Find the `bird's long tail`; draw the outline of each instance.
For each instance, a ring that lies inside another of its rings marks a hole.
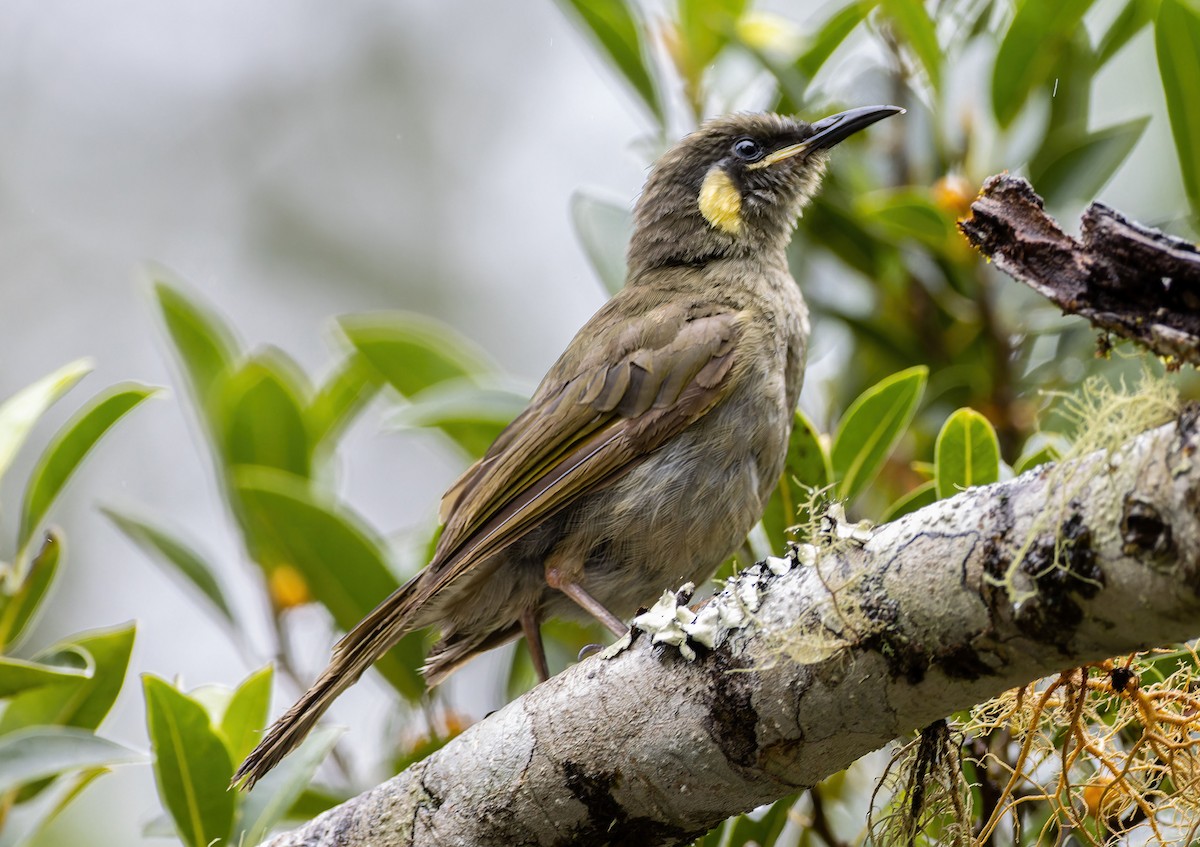
[[[420,606],[421,592],[416,589],[419,577],[415,577],[390,595],[335,645],[328,665],[309,689],[291,708],[270,727],[265,736],[240,766],[231,783],[248,790],[290,752],[301,743],[334,700],[405,635],[414,628],[413,621],[414,613]]]

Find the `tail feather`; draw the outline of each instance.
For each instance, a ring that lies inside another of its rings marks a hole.
[[[420,608],[419,593],[413,591],[416,581],[415,577],[388,597],[369,615],[337,643],[333,650],[329,664],[305,694],[281,717],[270,727],[265,736],[240,766],[231,783],[248,790],[290,752],[299,745],[338,696],[358,680],[365,671],[412,629],[416,610]]]

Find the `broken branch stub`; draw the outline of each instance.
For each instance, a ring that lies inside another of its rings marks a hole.
[[[1083,316],[1100,329],[1137,342],[1172,364],[1200,365],[1200,252],[1194,244],[1131,221],[1105,204],[1094,203],[1083,213],[1080,239],[1067,235],[1045,211],[1043,202],[1026,180],[1005,174],[988,177],[972,207],[972,216],[958,225],[971,244],[1010,276],[1031,286],[1067,312]]]

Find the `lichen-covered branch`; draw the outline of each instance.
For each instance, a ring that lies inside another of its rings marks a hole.
[[[1044,210],[1043,202],[1026,180],[1003,174],[989,177],[972,206],[972,217],[959,223],[961,229],[974,246],[1008,274],[1032,287],[1069,313],[1082,315],[1096,327],[1136,341],[1169,361],[1200,366],[1200,252],[1195,245],[1134,222],[1104,204],[1093,203],[1083,215],[1080,239],[1066,235]]]
[[[1046,465],[1005,483],[967,491],[872,531],[835,532],[829,545],[802,549],[790,571],[778,561],[747,574],[715,600],[732,629],[705,630],[713,649],[691,641],[694,660],[642,633],[627,648],[584,660],[473,727],[436,753],[393,779],[273,841],[271,845],[682,845],[726,818],[812,785],[904,732],[1063,668],[1200,634],[1200,410],[1191,407],[1178,421],[1143,434],[1113,454],[1096,454],[1058,469]]]

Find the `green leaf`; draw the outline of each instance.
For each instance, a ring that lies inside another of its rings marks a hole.
[[[82,770],[63,782],[56,798],[36,813],[36,817],[28,822],[24,832],[20,834],[14,833],[11,840],[5,841],[5,835],[0,835],[0,844],[14,844],[24,847],[44,842],[43,833],[80,794],[98,778],[112,771],[107,765]]]
[[[493,370],[484,353],[469,340],[447,327],[422,316],[398,312],[379,312],[365,314],[342,316],[337,324],[349,340],[381,377],[402,395],[408,397],[443,381],[481,375]]]
[[[890,506],[882,519],[882,523],[888,523],[914,511],[936,502],[938,498],[935,480],[929,480],[910,491],[898,499]]]
[[[12,592],[0,583],[0,649],[10,649],[17,644],[40,609],[42,602],[53,583],[61,559],[62,543],[51,529],[45,533],[42,547],[33,558],[18,587]]]
[[[609,294],[614,294],[624,286],[626,274],[626,264],[625,255],[633,228],[631,211],[623,205],[601,199],[577,190],[571,197],[571,215],[576,234],[593,269]]]
[[[244,519],[254,556],[268,571],[279,565],[288,564],[302,574],[313,596],[326,606],[341,629],[349,630],[400,585],[386,564],[383,542],[367,529],[360,518],[342,504],[314,490],[301,479],[285,473],[263,468],[243,467],[236,473],[234,483],[244,509]],[[375,665],[385,678],[406,698],[415,702],[426,689],[418,670],[425,656],[420,633],[410,633]]]
[[[332,793],[328,788],[309,786],[297,799],[285,814],[284,820],[307,821],[350,798],[346,795]]]
[[[994,429],[986,417],[971,408],[959,408],[947,419],[938,435],[935,446],[936,486],[938,499],[945,499],[971,487],[995,483],[999,478],[999,443]]]
[[[594,37],[616,68],[631,85],[660,124],[663,120],[663,111],[658,92],[646,61],[641,31],[628,3],[623,0],[560,0],[560,5],[572,10],[585,29]]]
[[[907,239],[912,239],[938,250],[944,250],[950,239],[957,236],[953,218],[933,202],[928,195],[917,191],[903,189],[875,192],[860,199],[860,214],[862,219],[878,226],[889,241],[895,242]]]
[[[116,699],[123,685],[135,637],[135,625],[131,623],[117,628],[90,631],[70,637],[38,653],[33,659],[39,663],[73,668],[84,667],[87,672],[79,677],[26,691],[12,698],[0,719],[0,734],[35,725],[64,725],[93,730],[100,726]]]
[[[1037,186],[1039,193],[1051,203],[1093,198],[1112,177],[1134,148],[1151,119],[1146,116],[1054,144],[1051,155],[1042,163],[1040,155],[1031,166],[1030,179]]]
[[[315,392],[306,415],[315,441],[334,437],[344,429],[375,394],[379,387],[379,380],[375,371],[359,353],[352,352],[340,361]]]
[[[833,441],[831,461],[839,499],[851,500],[872,482],[911,422],[924,391],[928,373],[926,366],[916,366],[887,377],[865,391],[853,402],[841,420]]]
[[[1017,462],[1014,468],[1014,474],[1019,475],[1041,465],[1059,461],[1061,457],[1060,451],[1052,444],[1047,443],[1035,450],[1022,456]]]
[[[89,677],[87,669],[46,665],[10,657],[0,656],[0,698],[9,698],[29,690],[49,685],[66,682]]]
[[[769,847],[776,844],[789,819],[789,812],[798,799],[795,795],[774,802],[765,812],[751,815],[740,815],[727,820],[696,843],[696,847],[740,847],[751,844]]]
[[[169,572],[180,575],[203,595],[230,625],[236,623],[232,611],[216,578],[211,564],[193,547],[174,534],[160,527],[134,516],[108,508],[101,508],[101,512],[153,560],[165,566]]]
[[[48,408],[74,386],[81,378],[92,370],[94,364],[88,359],[78,359],[17,392],[0,405],[0,479],[5,474],[32,429]]]
[[[216,728],[226,745],[232,762],[242,762],[258,742],[268,717],[273,671],[271,666],[267,665],[248,676],[233,693]]]
[[[26,785],[70,772],[142,760],[141,755],[119,744],[97,736],[92,732],[77,728],[36,726],[0,737],[0,796]]]
[[[190,847],[207,847],[216,840],[223,842],[230,837],[237,795],[228,788],[234,768],[227,750],[210,723],[208,715],[201,705],[163,680],[148,675],[143,678],[148,728],[154,759],[154,770],[160,798],[174,820],[179,838]]]
[[[905,43],[910,47],[924,68],[931,84],[935,91],[940,90],[941,76],[942,51],[938,41],[935,25],[926,8],[924,0],[882,0],[881,8]]]
[[[187,296],[177,288],[160,279],[155,281],[153,289],[166,328],[185,371],[191,388],[202,414],[202,418],[211,425],[211,420],[208,416],[208,399],[213,384],[233,367],[239,355],[239,349],[232,331],[216,313]]]
[[[786,529],[791,526],[808,522],[808,515],[800,512],[809,499],[808,489],[821,489],[829,484],[831,473],[829,456],[813,423],[801,411],[796,411],[784,472],[768,503],[762,521],[773,549],[783,549]]]
[[[861,2],[850,2],[838,9],[814,34],[803,53],[798,58],[794,66],[810,81],[834,52],[861,23],[876,4],[865,0]],[[795,107],[804,105],[796,102]]]
[[[273,827],[282,820],[305,791],[317,769],[327,756],[344,730],[339,727],[317,727],[299,747],[257,784],[244,801],[239,824],[234,843],[251,845],[260,843]]]
[[[1097,66],[1103,66],[1149,23],[1155,19],[1159,10],[1160,0],[1129,0],[1102,37],[1096,50]]]
[[[500,387],[482,387],[470,380],[456,380],[439,384],[414,396],[410,404],[402,407],[388,420],[391,425],[408,428],[439,428],[470,456],[476,458],[482,456],[500,433],[527,405],[528,397]]]
[[[1167,103],[1167,108],[1186,193],[1195,218],[1200,219],[1200,109],[1196,108],[1200,100],[1200,9],[1185,0],[1162,0],[1155,28],[1158,63]]]
[[[279,350],[268,349],[255,353],[240,367],[215,384],[212,394],[215,420],[219,421],[219,439],[227,466],[258,465],[287,470],[302,477],[311,474],[312,446],[304,413],[307,402],[307,389],[298,368]]]
[[[132,384],[116,385],[97,396],[58,431],[35,465],[24,494],[17,549],[24,552],[32,540],[34,533],[70,477],[90,450],[110,427],[130,410],[157,390],[149,387]]]
[[[998,49],[992,79],[992,103],[994,114],[1003,128],[1010,125],[1035,89],[1049,88],[1060,53],[1059,47],[1070,39],[1082,25],[1082,19],[1094,0],[1060,0],[1053,2],[1038,0],[1025,0],[1019,6],[1011,24]]]
[[[698,91],[704,74],[728,42],[748,4],[747,0],[680,0],[677,4],[678,15],[677,22],[678,44],[672,49],[676,63],[691,91]]]

